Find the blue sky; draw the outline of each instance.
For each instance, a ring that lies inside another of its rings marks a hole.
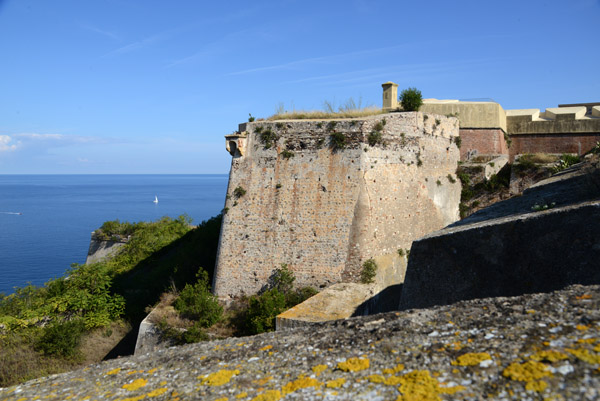
[[[231,161],[222,136],[231,132],[251,114],[257,117],[271,116],[281,103],[285,109],[322,109],[325,100],[339,105],[351,97],[365,105],[381,105],[381,83],[392,80],[401,88],[418,87],[425,97],[469,99],[492,98],[506,109],[555,107],[560,103],[600,101],[600,50],[600,0],[440,1],[413,1],[319,0],[242,1],[68,0],[0,0],[0,174],[155,173],[228,173]]]

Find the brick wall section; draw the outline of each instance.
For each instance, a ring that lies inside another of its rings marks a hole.
[[[343,150],[331,149],[329,121],[293,120],[278,122],[255,122],[247,124],[248,138],[244,156],[235,156],[232,161],[226,204],[227,212],[224,216],[213,289],[216,295],[222,298],[255,293],[265,286],[274,269],[285,263],[296,275],[298,285],[321,287],[343,281],[358,281],[362,262],[374,256],[379,266],[377,282],[382,286],[403,281],[407,261],[396,250],[409,248],[413,240],[457,220],[461,184],[448,180],[448,174],[453,179],[460,152],[452,140],[458,133],[458,120],[441,116],[426,116],[422,113],[394,113],[353,120],[336,120],[334,131],[343,133],[349,141]],[[267,149],[255,129],[260,126],[271,129],[278,137],[273,146]],[[368,146],[368,134],[384,119],[383,144]],[[233,194],[236,187],[243,187],[247,193],[237,200]],[[283,158],[283,150],[293,151],[293,157]]]
[[[477,154],[494,155],[508,155],[509,153],[503,130],[498,128],[486,129],[480,129],[460,128],[460,134],[461,140],[460,157],[461,161],[467,160],[469,153],[475,150]]]
[[[600,133],[569,133],[567,134],[535,134],[511,135],[510,161],[513,161],[516,155],[531,153],[551,153],[556,154],[569,153],[582,154],[587,152],[593,148],[600,139]]]

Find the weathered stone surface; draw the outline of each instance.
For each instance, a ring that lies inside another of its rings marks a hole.
[[[396,250],[409,248],[413,240],[457,220],[460,186],[454,175],[459,152],[453,140],[459,133],[456,118],[418,113],[392,113],[354,120],[292,120],[273,122],[261,121],[240,125],[240,132],[244,132],[244,151],[235,153],[233,157],[214,282],[214,293],[221,298],[256,293],[267,284],[274,270],[284,263],[294,272],[298,286],[309,285],[322,288],[338,282],[356,282],[360,276],[361,265],[367,259],[374,258],[379,266],[375,282],[383,287],[403,281],[406,260]],[[343,149],[335,148],[331,135],[335,132],[344,135],[346,143]],[[381,132],[380,142],[369,144],[369,134]]]
[[[9,401],[82,399],[97,400],[278,400],[395,400],[420,399],[443,400],[522,400],[526,399],[595,400],[600,396],[600,286],[577,286],[552,293],[534,294],[511,298],[488,298],[461,302],[453,305],[349,319],[286,331],[171,348],[153,353],[108,361],[76,371],[34,380],[21,385],[0,390],[0,399]]]
[[[322,322],[352,317],[359,306],[367,301],[378,293],[379,288],[374,285],[370,285],[354,283],[340,283],[331,286],[303,302],[277,316],[276,321],[277,330],[291,329],[307,323]]]
[[[600,211],[600,169],[592,162],[562,173],[536,184],[521,196],[495,204],[463,220],[414,242],[399,306],[403,309],[453,303],[460,300],[493,296],[508,296],[534,292],[555,290],[574,283],[589,284],[600,283]]]

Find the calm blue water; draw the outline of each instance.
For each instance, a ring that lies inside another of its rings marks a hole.
[[[73,262],[85,263],[91,233],[106,221],[117,219],[121,221],[151,221],[165,216],[176,217],[185,213],[197,224],[219,213],[224,205],[228,176],[224,175],[0,175],[0,292],[13,293],[13,286],[22,286],[30,282],[38,286],[54,277],[61,276]],[[158,204],[152,203],[156,194],[159,200]]]

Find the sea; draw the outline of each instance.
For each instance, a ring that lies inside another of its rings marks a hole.
[[[28,284],[41,285],[53,278],[62,276],[73,263],[84,263],[88,252],[91,233],[106,221],[118,219],[122,222],[154,221],[164,216],[175,218],[186,213],[192,219],[192,223],[197,224],[220,213],[224,206],[228,179],[228,175],[189,175],[0,175],[0,293],[9,294],[14,292],[16,287],[22,287]]]

